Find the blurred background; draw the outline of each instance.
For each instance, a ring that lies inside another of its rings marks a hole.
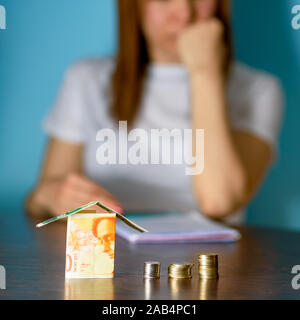
[[[66,68],[77,59],[88,56],[112,56],[116,49],[117,29],[116,0],[0,0],[0,4],[6,8],[7,20],[7,30],[0,30],[0,147],[2,151],[0,158],[0,223],[4,223],[5,214],[13,215],[15,227],[21,222],[22,210],[24,198],[35,182],[39,171],[45,145],[46,138],[41,129],[41,121],[52,104]],[[235,54],[237,59],[251,66],[271,72],[280,78],[285,92],[285,108],[283,128],[280,137],[278,156],[264,184],[248,209],[247,222],[249,224],[300,230],[300,156],[298,124],[300,116],[300,87],[299,83],[300,65],[300,30],[294,30],[291,25],[292,16],[291,11],[294,4],[300,4],[300,0],[233,0],[233,27]]]

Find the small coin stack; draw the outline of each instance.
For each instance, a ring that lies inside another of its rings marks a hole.
[[[214,279],[218,278],[218,255],[213,253],[209,253],[211,254],[200,254],[198,257],[198,265],[199,277],[203,279]]]
[[[160,276],[160,262],[154,261],[147,261],[149,262],[144,262],[144,278],[159,278]]]
[[[191,270],[194,265],[193,263],[189,263],[185,262],[186,263],[173,263],[169,265],[168,270],[168,276],[171,278],[181,279],[184,278],[190,278],[192,277]]]

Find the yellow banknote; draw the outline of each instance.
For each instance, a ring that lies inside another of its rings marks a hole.
[[[66,263],[65,274],[66,278],[112,278],[114,274],[115,237],[115,225],[116,215],[111,213],[78,213],[68,217],[66,249]]]

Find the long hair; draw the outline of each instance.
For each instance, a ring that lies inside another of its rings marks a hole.
[[[119,24],[119,43],[115,69],[112,76],[112,103],[110,111],[113,118],[117,121],[127,121],[128,127],[132,126],[138,113],[143,91],[145,77],[150,60],[147,48],[146,40],[142,31],[141,14],[141,0],[118,0]],[[228,70],[232,55],[232,49],[230,33],[229,19],[228,0],[219,0],[216,17],[222,21],[225,27],[224,38],[228,51],[226,63],[226,70]]]

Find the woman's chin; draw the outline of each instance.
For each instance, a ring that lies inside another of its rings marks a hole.
[[[181,60],[179,55],[177,49],[175,50],[170,50],[166,51],[166,53],[164,59],[163,59],[165,63],[175,63],[173,64],[181,63]]]

